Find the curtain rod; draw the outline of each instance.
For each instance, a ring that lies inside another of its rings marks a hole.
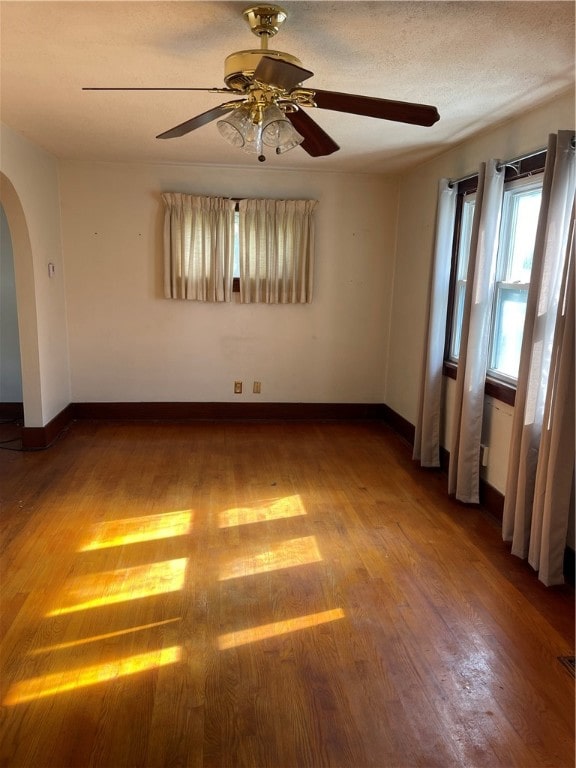
[[[514,166],[520,162],[540,154],[547,151],[546,147],[534,151],[497,164],[498,170],[500,170],[504,167],[509,166]],[[459,183],[471,179],[478,175],[477,172],[455,179],[449,179],[448,183],[450,188]],[[572,136],[571,145],[574,150],[576,147],[576,136]]]
[[[546,152],[547,148],[546,147],[530,153],[519,156],[503,162],[498,163],[497,170],[499,171],[508,166],[513,167],[517,165],[523,161],[541,154]]]
[[[460,177],[456,179],[449,179],[448,181],[448,185],[451,189],[452,188],[456,185],[464,181],[466,181],[477,176],[478,176],[478,172],[475,172],[470,174],[466,176]]]
[[[536,156],[546,151],[546,148],[542,148],[506,161],[498,163],[497,168],[499,171],[504,167],[509,166],[513,166],[518,163],[529,158]],[[449,179],[448,183],[450,188],[457,184],[477,176],[478,171],[456,179]]]

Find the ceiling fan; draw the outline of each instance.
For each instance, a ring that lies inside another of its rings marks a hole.
[[[200,91],[233,94],[242,98],[225,102],[158,135],[157,139],[168,139],[182,136],[215,120],[222,136],[235,146],[247,152],[255,153],[260,161],[264,161],[267,146],[279,154],[300,145],[312,157],[331,155],[340,147],[307,113],[306,108],[317,108],[430,127],[440,118],[436,107],[425,105],[302,87],[303,82],[313,76],[313,72],[303,68],[301,62],[293,55],[268,48],[268,40],[276,34],[288,15],[281,7],[273,5],[260,5],[246,9],[243,13],[253,33],[260,38],[260,49],[234,52],[225,59],[224,88],[86,88],[82,90],[155,90]]]

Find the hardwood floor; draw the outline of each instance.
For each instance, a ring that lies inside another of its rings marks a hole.
[[[482,512],[447,500],[444,476],[414,467],[407,446],[383,426],[369,423],[147,423],[77,422],[48,452],[0,452],[0,488],[2,547],[2,607],[0,764],[9,768],[203,766],[297,768],[308,766],[398,766],[562,768],[574,765],[574,680],[557,657],[574,654],[574,591],[569,587],[545,589],[527,565],[508,554],[496,523]]]

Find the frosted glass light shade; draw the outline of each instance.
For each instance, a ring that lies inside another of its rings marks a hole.
[[[250,116],[250,110],[243,106],[236,109],[229,115],[217,122],[217,126],[220,133],[231,145],[241,148],[245,145],[245,137],[253,123]]]
[[[264,113],[262,139],[264,144],[275,148],[276,152],[280,154],[299,145],[304,139],[295,129],[292,124],[281,110],[275,105],[270,105]]]

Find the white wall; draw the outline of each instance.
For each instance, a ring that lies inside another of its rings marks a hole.
[[[3,125],[1,129],[0,169],[3,175],[0,196],[5,209],[12,235],[14,254],[22,371],[25,423],[26,427],[39,427],[49,423],[70,401],[70,394],[64,282],[60,226],[60,207],[57,160],[11,129]],[[53,279],[48,278],[48,262],[55,265],[56,273]]]
[[[189,166],[68,163],[61,164],[62,211],[73,401],[166,401],[381,402],[386,370],[385,351],[389,320],[397,206],[397,180],[380,176],[298,172]],[[311,305],[272,306],[231,304],[211,304],[163,299],[162,294],[162,209],[160,194],[165,190],[236,197],[317,198],[315,293]],[[244,381],[244,395],[233,395],[233,380]],[[262,381],[262,394],[252,395],[253,380]]]
[[[22,402],[22,384],[16,298],[16,291],[12,242],[4,208],[0,204],[0,402]]]
[[[396,255],[387,378],[384,399],[386,404],[413,424],[416,420],[421,361],[424,346],[427,293],[431,264],[438,179],[445,177],[456,179],[477,170],[479,163],[492,157],[508,159],[545,147],[549,133],[574,127],[574,94],[568,93],[562,97],[513,121],[508,122],[461,145],[403,175],[400,181],[399,196],[398,242]],[[512,410],[497,401],[489,401],[487,405],[483,439],[493,441],[489,464],[485,471],[485,478],[500,491],[504,491],[509,436]],[[448,381],[446,389],[449,398],[452,384]]]

